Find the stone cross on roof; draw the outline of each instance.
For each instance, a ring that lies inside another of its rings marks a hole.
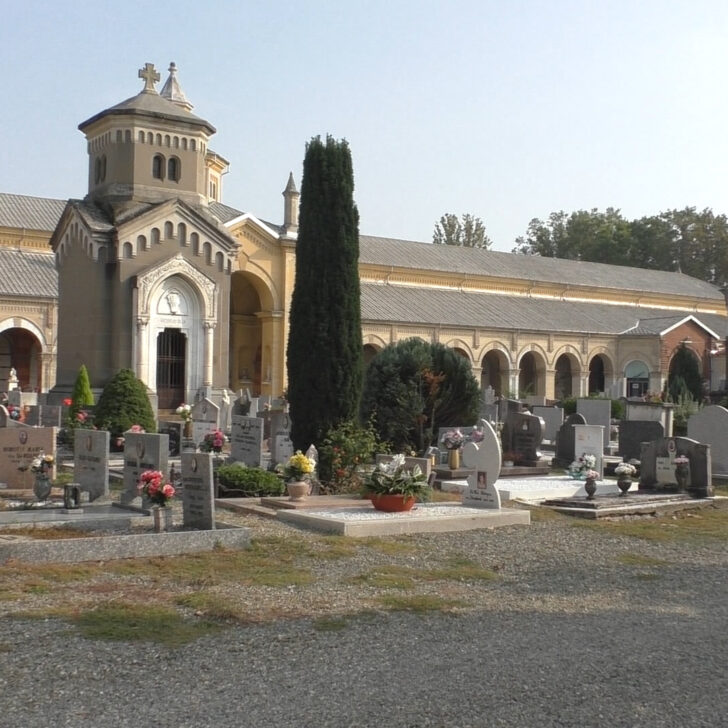
[[[155,86],[154,84],[160,80],[160,74],[155,69],[153,63],[146,63],[144,68],[138,70],[138,77],[143,79],[145,82],[144,92],[156,92]]]

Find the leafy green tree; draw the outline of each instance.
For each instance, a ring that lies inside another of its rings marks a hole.
[[[433,243],[487,249],[492,245],[491,239],[486,235],[484,222],[479,218],[469,214],[463,214],[459,220],[456,215],[448,213],[442,216],[435,226],[433,237]]]
[[[122,369],[113,376],[105,386],[99,399],[95,412],[94,420],[98,428],[108,430],[113,438],[120,436],[134,425],[139,425],[148,433],[156,432],[156,423],[145,385],[130,369]]]
[[[415,337],[389,345],[376,355],[367,368],[362,397],[362,416],[372,421],[381,441],[390,443],[395,452],[410,451],[421,452],[434,441],[440,427],[474,424],[478,415],[479,387],[467,361],[443,345],[427,343]]]
[[[79,421],[79,413],[87,407],[93,406],[95,402],[91,388],[87,368],[82,364],[79,369],[74,385],[71,399],[71,403],[68,414],[70,427],[75,427]]]
[[[305,451],[311,443],[320,446],[326,434],[339,423],[356,418],[359,406],[363,369],[359,273],[358,211],[353,199],[354,183],[350,149],[346,141],[337,141],[328,135],[325,142],[316,136],[308,143],[304,161],[296,257],[295,284],[291,302],[289,339],[287,351],[288,397],[292,422],[291,436],[295,448]]]

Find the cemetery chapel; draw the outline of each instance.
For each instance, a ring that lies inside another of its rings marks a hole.
[[[58,200],[0,192],[0,391],[7,391],[15,374],[22,390],[48,392],[51,403],[70,395],[80,364],[86,364],[96,393],[120,368],[130,368],[145,382],[158,409],[171,409],[203,392],[218,401],[226,390],[248,389],[255,395],[279,396],[286,388],[286,347],[295,270],[299,194],[292,174],[284,181],[281,221],[269,222],[223,203],[223,178],[231,164],[210,146],[216,130],[211,122],[194,113],[172,62],[165,82],[150,63],[138,70],[139,93],[86,119],[78,127],[87,140],[88,188],[82,199]],[[725,298],[716,287],[683,274],[432,244],[360,235],[360,265],[363,349],[366,362],[389,343],[414,337],[447,345],[467,360],[484,390],[545,400],[603,392],[611,396],[639,396],[663,389],[676,348],[685,344],[699,362],[706,391],[724,388],[726,317]]]

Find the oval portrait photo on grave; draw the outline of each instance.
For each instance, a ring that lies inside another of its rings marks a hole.
[[[19,440],[20,444],[25,445],[27,442],[28,438],[28,434],[25,430],[21,430],[19,433]]]

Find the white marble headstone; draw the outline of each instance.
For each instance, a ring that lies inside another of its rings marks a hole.
[[[604,476],[603,462],[603,427],[598,425],[585,425],[574,425],[575,451],[575,459],[585,454],[595,455],[596,463],[594,468],[599,474],[600,481]]]
[[[89,492],[89,499],[93,501],[99,498],[109,496],[109,432],[83,429],[76,429],[74,439],[74,481],[78,483],[84,491]]]
[[[214,457],[209,453],[198,453],[184,452],[181,456],[182,482],[183,522],[185,527],[203,530],[210,530],[215,529],[215,515],[213,469],[212,461]]]
[[[207,434],[211,433],[218,429],[219,423],[219,407],[213,402],[207,398],[204,398],[192,406],[191,415],[193,430],[193,439],[195,443],[199,445]]]
[[[462,458],[464,467],[474,470],[468,477],[468,488],[463,495],[462,502],[464,506],[493,509],[500,509],[501,505],[500,496],[495,484],[500,474],[502,453],[499,438],[489,423],[483,421],[479,428],[483,434],[483,439],[477,444],[472,442],[466,443],[462,450]]]
[[[594,398],[577,398],[577,413],[581,414],[585,417],[587,424],[591,425],[602,426],[603,447],[602,452],[609,447],[610,441],[611,407],[611,401],[608,399]]]

